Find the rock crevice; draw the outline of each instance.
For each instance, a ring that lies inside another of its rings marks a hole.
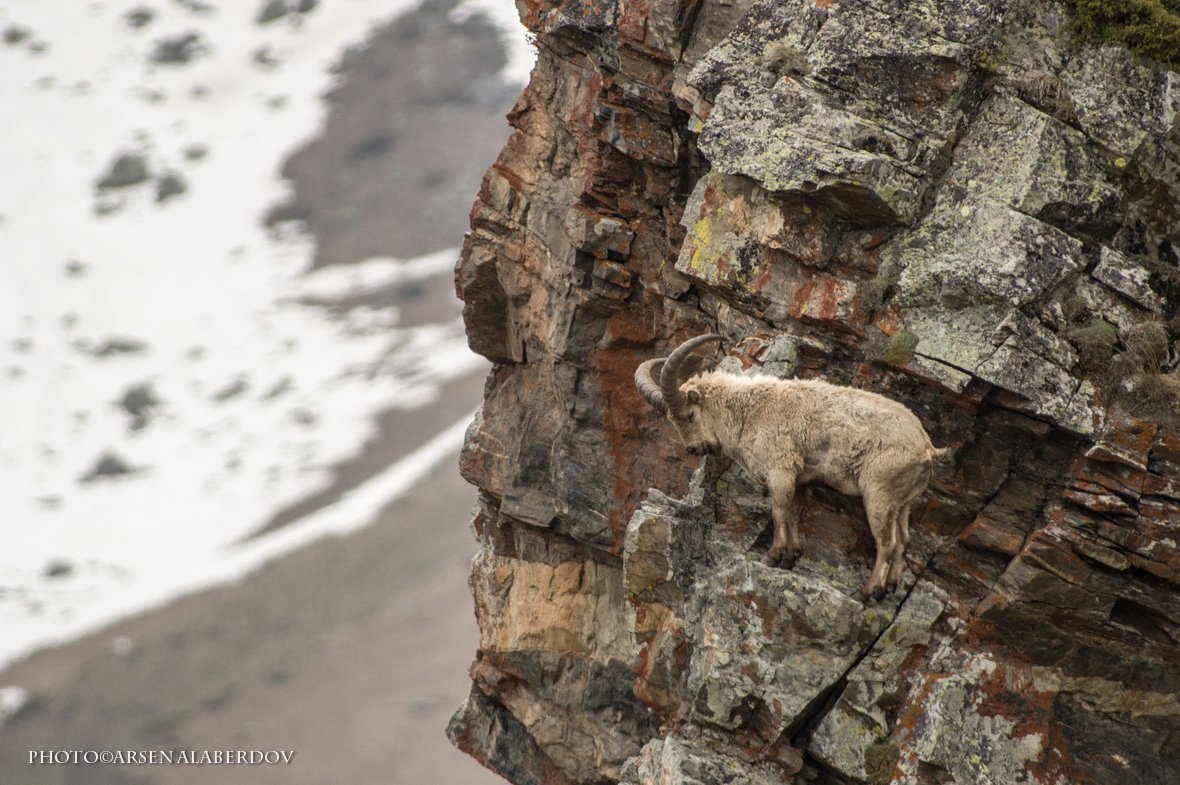
[[[481,631],[470,698],[449,727],[454,743],[515,783],[751,783],[1171,783],[1180,770],[1180,423],[1180,377],[1171,371],[1180,307],[1176,75],[1119,49],[1073,38],[1064,6],[1015,0],[853,3],[824,0],[523,0],[522,17],[537,36],[539,56],[530,84],[509,116],[516,131],[483,182],[455,278],[472,347],[496,363],[462,457],[462,473],[482,490],[472,584]],[[874,555],[860,502],[819,486],[800,490],[804,557],[792,572],[763,565],[770,511],[762,490],[736,467],[690,457],[632,385],[635,366],[704,331],[728,336],[721,367],[740,373],[824,379],[874,390],[907,404],[954,457],[914,511],[906,577],[899,592],[867,605],[854,596]]]

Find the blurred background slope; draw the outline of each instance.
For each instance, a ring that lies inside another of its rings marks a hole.
[[[0,1],[0,97],[10,117],[0,135],[0,396],[7,424],[0,445],[0,484],[7,506],[0,537],[0,783],[371,782],[497,782],[497,778],[450,747],[442,733],[451,708],[464,698],[464,673],[476,636],[465,575],[474,544],[467,527],[474,496],[453,465],[463,426],[480,400],[485,364],[466,350],[451,273],[475,190],[509,132],[503,118],[526,78],[530,55],[510,3],[275,0],[253,3],[171,0],[25,3]],[[29,766],[30,749],[287,749],[297,753],[290,767]]]

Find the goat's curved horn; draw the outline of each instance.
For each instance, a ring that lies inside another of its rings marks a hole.
[[[684,360],[694,349],[703,344],[712,341],[724,341],[725,337],[718,334],[708,334],[689,339],[680,345],[664,362],[660,374],[658,387],[666,407],[674,411],[681,409],[685,405],[684,397],[679,388],[683,381],[680,377],[680,365]]]
[[[661,375],[662,367],[667,358],[656,358],[644,361],[637,369],[634,375],[636,386],[641,394],[648,403],[662,413],[666,413],[668,408],[656,380]]]

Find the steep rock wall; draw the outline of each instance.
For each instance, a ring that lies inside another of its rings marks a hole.
[[[496,363],[462,457],[462,473],[481,489],[471,581],[481,630],[470,698],[448,728],[455,744],[515,783],[1069,783],[1173,783],[1180,780],[1180,442],[1171,358],[1180,304],[1177,252],[1180,78],[1118,49],[1075,41],[1065,9],[1045,2],[782,0],[525,0],[518,5],[539,46],[536,70],[509,117],[516,131],[483,182],[456,276],[472,347]],[[938,445],[953,445],[954,466],[940,473],[914,514],[904,587],[875,603],[855,598],[873,549],[859,502],[819,486],[802,492],[803,559],[792,572],[762,565],[770,513],[761,488],[723,461],[687,457],[670,426],[642,402],[630,379],[639,362],[705,330],[729,336],[723,366],[739,372],[820,378],[875,390],[910,405]]]

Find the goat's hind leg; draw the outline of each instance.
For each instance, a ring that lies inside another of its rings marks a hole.
[[[795,475],[787,472],[776,472],[767,480],[772,500],[772,515],[774,522],[774,537],[766,558],[766,563],[771,566],[779,566],[791,570],[802,553],[797,529],[798,519],[798,506],[795,498],[796,494]]]
[[[876,553],[874,565],[868,578],[859,591],[861,599],[878,598],[884,595],[887,573],[894,561],[894,554],[899,548],[897,520],[901,510],[895,505],[875,494],[865,494],[864,499],[866,512],[871,532],[875,543]]]

